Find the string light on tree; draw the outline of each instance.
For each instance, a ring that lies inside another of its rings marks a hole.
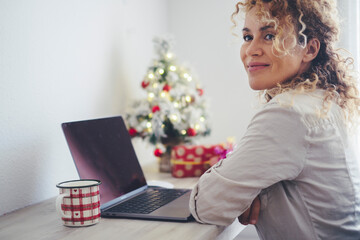
[[[171,59],[173,56],[174,55],[170,52],[169,51],[166,55],[167,60],[168,59]]]
[[[163,70],[165,69],[159,69],[158,71],[160,75],[163,75],[165,71]]]
[[[155,98],[155,94],[153,92],[149,92],[148,95],[148,101],[150,102]]]

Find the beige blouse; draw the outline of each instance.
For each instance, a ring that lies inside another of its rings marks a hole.
[[[199,222],[220,225],[229,225],[249,207],[256,196],[260,194],[261,210],[256,228],[261,239],[291,240],[300,239],[360,239],[360,179],[357,160],[343,121],[341,110],[336,104],[332,104],[326,116],[321,113],[323,106],[323,91],[319,90],[312,93],[302,94],[286,93],[278,95],[267,104],[254,116],[245,134],[232,154],[204,173],[193,190],[190,200],[190,209],[195,219]]]

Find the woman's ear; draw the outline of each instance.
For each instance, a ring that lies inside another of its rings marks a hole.
[[[311,39],[310,39],[305,48],[305,53],[303,58],[303,62],[310,62],[314,59],[315,59],[319,52],[320,48],[320,42],[317,38],[313,38]]]

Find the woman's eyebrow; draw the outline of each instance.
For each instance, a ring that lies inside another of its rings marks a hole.
[[[242,32],[251,32],[249,28],[244,27],[242,30]]]
[[[258,30],[262,32],[268,30],[266,29],[274,28],[274,27],[270,25],[267,25],[262,27]],[[241,30],[244,32],[251,32],[251,30],[249,28],[245,27]]]
[[[264,26],[259,29],[261,31],[265,31],[270,28],[275,28],[273,26],[269,25],[265,26]]]

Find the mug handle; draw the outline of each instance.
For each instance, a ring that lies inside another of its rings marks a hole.
[[[71,215],[65,215],[61,208],[61,203],[63,202],[63,198],[65,197],[69,197],[71,195],[68,193],[63,193],[59,195],[56,200],[56,209],[59,215],[64,218],[71,218]]]

